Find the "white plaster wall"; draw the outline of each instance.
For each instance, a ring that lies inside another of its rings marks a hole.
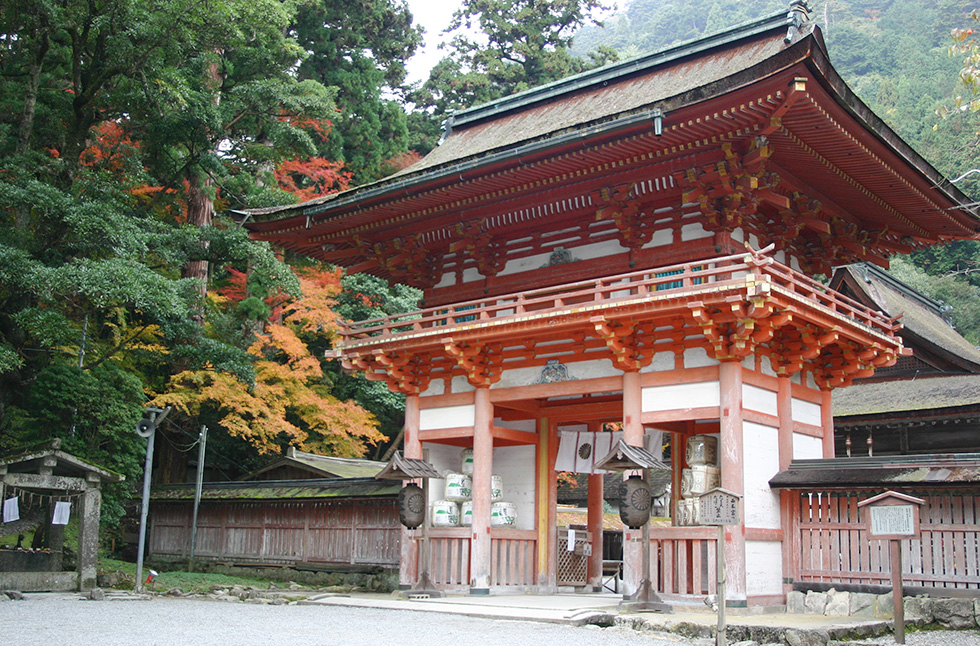
[[[571,253],[573,260],[585,260],[604,257],[625,252],[627,250],[615,240],[607,240],[607,241],[571,247],[564,247]],[[548,252],[514,259],[507,261],[503,269],[499,272],[498,276],[508,275],[537,270],[548,265],[552,252]]]
[[[675,355],[673,351],[662,351],[655,354],[650,364],[641,369],[641,373],[666,371],[673,370],[675,366]]]
[[[740,242],[738,243],[744,242],[745,237],[744,230],[740,228],[736,228],[730,233],[731,237],[734,242]]]
[[[782,566],[782,550],[781,543],[777,542],[748,540],[745,545],[746,557],[746,595],[767,595],[782,594],[783,577]]]
[[[674,237],[673,230],[672,228],[656,230],[651,240],[641,248],[650,248],[672,244]]]
[[[461,448],[453,446],[427,442],[422,442],[423,453],[429,462],[444,476],[448,473],[461,473]],[[431,507],[432,501],[445,499],[445,482],[444,478],[433,478],[428,481],[429,487],[429,502]],[[427,518],[431,518],[427,511]]]
[[[746,527],[772,529],[780,529],[779,497],[770,489],[768,481],[779,472],[778,437],[778,429],[751,422],[743,422],[743,514]]]
[[[757,250],[761,249],[761,246],[759,242],[758,237],[754,234],[749,234],[749,244],[751,248]]]
[[[433,379],[430,383],[427,389],[420,394],[421,397],[434,396],[445,394],[445,379]]]
[[[789,265],[793,270],[803,273],[798,259],[795,255],[791,256]]]
[[[420,412],[420,431],[450,428],[474,426],[475,422],[475,404],[423,409]]]
[[[823,444],[821,438],[811,436],[798,433],[793,433],[793,459],[819,459],[823,458]]]
[[[759,387],[748,384],[743,384],[743,408],[746,409],[770,415],[778,415],[777,397],[776,393]]]
[[[524,420],[512,420],[506,421],[499,418],[494,419],[494,425],[498,427],[521,431],[529,432],[533,433],[537,431],[536,424],[536,420],[532,419]]]
[[[448,272],[443,274],[440,280],[436,283],[434,287],[437,288],[451,286],[455,284],[455,272]]]
[[[566,367],[568,375],[576,379],[587,379],[600,377],[621,376],[622,372],[614,367],[611,359],[597,359],[595,360],[563,363]],[[540,380],[544,366],[533,367],[504,370],[499,381],[491,386],[491,389],[497,389],[524,386],[534,384]]]
[[[686,241],[711,237],[715,234],[705,230],[701,222],[695,222],[693,223],[683,225],[681,229],[681,240]]]
[[[763,355],[760,358],[760,372],[765,375],[774,377],[779,375],[772,368],[770,357]]]
[[[816,426],[822,426],[821,413],[821,406],[804,400],[793,398],[792,403],[792,417],[793,421],[804,423]]]
[[[516,529],[535,529],[535,446],[515,446],[513,447],[499,447],[494,449],[493,462],[493,474],[501,476],[503,489],[503,501],[515,503],[517,513]]]
[[[462,393],[475,391],[475,387],[469,383],[468,379],[464,376],[456,376],[451,379],[452,393]]]
[[[708,356],[706,348],[689,348],[684,351],[684,368],[693,368],[719,365],[719,361]]]
[[[642,389],[642,412],[652,412],[692,408],[720,406],[720,387],[717,381],[707,382],[648,387]]]

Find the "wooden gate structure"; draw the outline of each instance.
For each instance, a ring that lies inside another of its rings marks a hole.
[[[836,75],[804,2],[796,1],[788,11],[646,56],[618,63],[456,113],[448,120],[442,143],[420,162],[381,181],[302,204],[241,213],[252,236],[312,257],[423,289],[424,310],[349,324],[333,353],[345,366],[406,395],[405,457],[427,459],[442,471],[459,471],[463,449],[473,450],[472,526],[432,529],[429,562],[438,586],[481,594],[504,589],[557,589],[556,464],[561,430],[596,430],[617,422],[628,444],[640,445],[648,429],[668,433],[677,448],[692,434],[718,436],[721,486],[744,496],[743,518],[724,535],[732,607],[781,603],[784,599],[789,503],[767,483],[794,458],[833,456],[831,391],[894,361],[904,353],[896,322],[811,279],[838,264],[862,260],[888,265],[886,258],[953,238],[975,238],[979,221],[963,196],[869,111]],[[660,526],[649,533],[657,555],[648,574],[664,594],[700,595],[712,587],[711,529]],[[515,527],[491,527],[491,481],[496,474],[518,514]],[[629,530],[624,540],[624,581],[627,594],[642,580],[640,530]],[[405,530],[401,544],[401,584],[409,587],[418,577],[418,531]],[[674,450],[674,492],[679,491],[684,457]],[[441,480],[430,480],[432,498],[442,498]]]

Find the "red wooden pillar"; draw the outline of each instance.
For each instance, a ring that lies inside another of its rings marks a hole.
[[[588,476],[588,530],[593,538],[591,542],[592,552],[588,561],[588,580],[591,585],[600,591],[602,583],[603,539],[603,522],[604,518],[603,509],[603,476],[598,474]]]
[[[832,390],[821,390],[821,418],[824,435],[823,438],[823,458],[835,458],[834,426],[833,417]]]
[[[778,437],[778,458],[780,472],[788,469],[793,457],[792,383],[789,377],[778,377],[777,408],[779,422]],[[793,582],[799,557],[795,547],[797,543],[796,538],[793,534],[797,530],[793,517],[793,502],[794,492],[780,490],[780,522],[783,533],[783,540],[782,544],[784,593],[789,592],[793,589]]]
[[[628,371],[623,374],[623,438],[626,443],[635,446],[643,446],[644,433],[641,421],[642,407],[642,395],[640,381],[640,373],[636,371]],[[623,565],[625,594],[629,595],[636,591],[644,577],[650,577],[649,573],[642,573],[643,551],[641,529],[632,530],[626,529],[623,550]]]
[[[491,485],[493,450],[493,442],[491,431],[493,417],[488,386],[478,386],[475,392],[475,418],[473,440],[472,509],[472,537],[470,557],[470,594],[490,594],[491,552],[490,517],[491,513]]]
[[[419,530],[409,530],[402,525],[401,530],[400,555],[399,586],[402,590],[412,589],[418,578],[418,563],[419,559],[418,546],[418,541],[412,540],[412,536],[419,533]],[[406,398],[404,432],[404,457],[414,459],[422,459],[421,443],[419,437],[420,417],[419,398],[418,394],[408,394]]]
[[[743,442],[742,387],[742,365],[736,361],[721,362],[719,370],[720,392],[720,458],[722,487],[734,493],[744,494],[743,462],[744,458]],[[727,573],[727,600],[729,605],[742,606],[746,603],[745,516],[743,503],[742,517],[738,525],[726,526],[725,553]]]

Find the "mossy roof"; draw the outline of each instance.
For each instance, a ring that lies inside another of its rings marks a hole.
[[[912,379],[883,382],[859,383],[833,392],[833,409],[835,418],[887,413],[909,412],[972,406],[980,406],[980,375],[938,375]]]
[[[331,479],[319,479],[245,482],[246,481],[204,483],[202,487],[202,500],[301,500],[318,499],[396,497],[402,483],[395,481],[376,480],[372,478],[333,478]],[[155,486],[151,492],[151,499],[160,501],[169,500],[193,500],[195,493],[194,484]]]

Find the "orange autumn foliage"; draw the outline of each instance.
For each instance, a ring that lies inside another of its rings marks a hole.
[[[352,174],[343,170],[344,162],[335,162],[320,158],[312,158],[305,160],[296,159],[283,161],[275,172],[275,177],[281,189],[297,196],[302,202],[347,189],[352,178]]]
[[[188,417],[198,417],[204,412],[218,412],[221,426],[231,435],[245,439],[260,453],[278,452],[283,444],[293,445],[305,451],[338,456],[357,457],[364,455],[368,447],[384,439],[372,414],[354,402],[342,401],[331,395],[322,381],[323,375],[319,361],[311,352],[301,336],[330,337],[335,333],[335,316],[330,308],[340,288],[338,271],[311,268],[297,271],[304,296],[285,305],[283,324],[266,324],[264,332],[257,335],[247,352],[254,357],[254,383],[246,385],[231,375],[206,368],[181,372],[170,379],[167,391],[153,400],[153,406],[171,406]],[[234,278],[223,294],[229,298],[245,298],[243,274]]]

